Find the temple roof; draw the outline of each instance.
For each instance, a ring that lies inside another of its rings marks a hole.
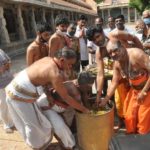
[[[93,11],[91,6],[90,8],[90,5],[85,2],[83,2],[75,0],[73,1],[76,1],[76,4],[72,2],[68,2],[69,0],[68,1],[60,0],[42,0],[44,1],[40,0],[7,0],[7,2],[13,2],[18,3],[29,4],[41,6],[53,9],[56,9],[70,11],[77,12],[81,13],[88,14],[92,15],[97,16],[97,12],[94,10]],[[4,1],[6,0],[2,0]],[[84,5],[82,4],[84,3]]]

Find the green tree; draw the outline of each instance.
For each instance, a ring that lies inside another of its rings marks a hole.
[[[129,5],[131,7],[136,8],[136,10],[140,13],[138,14],[142,15],[142,12],[146,9],[150,9],[150,0],[130,0]]]
[[[94,1],[98,4],[104,1],[105,0],[96,0]]]

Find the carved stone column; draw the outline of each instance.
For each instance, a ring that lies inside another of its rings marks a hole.
[[[22,16],[21,6],[18,6],[17,9],[17,15],[18,19],[17,17],[18,23],[19,27],[18,25],[19,29],[18,28],[19,31],[19,36],[21,40],[26,40],[27,38],[25,29],[24,24],[24,22]]]
[[[111,16],[110,13],[110,9],[108,9],[108,17]]]
[[[54,10],[51,10],[51,24],[53,31],[55,31],[55,27],[54,14]]]
[[[138,18],[137,13],[137,11],[134,7],[135,13],[135,22]]]
[[[31,8],[31,22],[33,34],[36,35],[37,27],[35,19],[34,8]]]
[[[0,38],[1,44],[6,44],[10,43],[10,40],[8,32],[6,26],[6,21],[4,17],[4,10],[2,6],[0,6]]]
[[[130,23],[130,8],[128,6],[128,23]]]
[[[42,19],[45,23],[46,22],[45,11],[45,9],[42,9]]]

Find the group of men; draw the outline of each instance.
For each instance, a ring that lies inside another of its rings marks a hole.
[[[69,77],[73,75],[68,74],[69,70],[74,70],[79,73],[79,65],[73,65],[80,63],[75,60],[80,60],[79,56],[79,40],[73,36],[76,31],[74,23],[69,25],[68,19],[60,15],[56,17],[55,21],[56,27],[56,31],[52,36],[52,31],[48,23],[41,23],[37,24],[37,36],[35,40],[28,46],[26,56],[26,60],[28,67],[24,70],[17,74],[17,75],[10,83],[6,88],[6,101],[4,100],[5,105],[7,100],[8,111],[7,114],[10,114],[13,121],[13,125],[8,129],[12,131],[12,126],[15,126],[22,136],[25,141],[31,148],[36,149],[46,149],[50,143],[54,133],[57,139],[61,141],[63,148],[69,150],[75,148],[75,140],[73,135],[70,129],[61,116],[63,112],[71,107],[79,111],[87,114],[90,110],[81,104],[81,93],[84,93],[84,89],[88,90],[87,89],[88,85],[84,87],[82,75],[79,75],[78,80],[68,81]],[[81,16],[80,20],[84,20],[86,16]],[[63,33],[68,30],[67,34]]]
[[[14,125],[27,144],[34,149],[46,149],[50,143],[54,133],[61,142],[64,149],[71,150],[75,148],[75,139],[70,129],[60,114],[62,113],[71,107],[74,109],[83,113],[88,113],[91,111],[83,105],[87,98],[87,89],[92,83],[88,74],[84,75],[80,74],[78,80],[76,79],[81,69],[80,64],[83,70],[89,63],[89,53],[91,56],[91,63],[96,62],[98,71],[97,75],[96,84],[97,93],[96,102],[99,107],[104,106],[110,100],[116,89],[117,89],[120,97],[120,103],[122,103],[121,118],[125,120],[126,128],[128,133],[136,133],[145,134],[150,132],[150,122],[149,109],[150,104],[149,100],[150,96],[150,79],[149,75],[150,71],[150,58],[144,51],[146,48],[146,53],[150,48],[149,44],[150,26],[150,11],[148,10],[143,12],[143,22],[139,20],[139,23],[144,23],[142,27],[136,26],[139,35],[139,28],[144,30],[141,32],[146,38],[142,44],[139,37],[131,33],[124,27],[125,20],[123,15],[119,15],[117,18],[109,17],[108,20],[110,28],[103,30],[103,18],[96,18],[94,27],[85,28],[87,19],[84,15],[81,15],[78,20],[77,25],[73,23],[69,24],[68,18],[60,15],[55,18],[56,31],[53,35],[49,24],[45,23],[41,23],[37,25],[37,38],[27,47],[26,60],[28,67],[22,71],[12,80],[12,75],[10,74],[6,79],[7,83],[2,88],[4,93],[4,88],[7,84],[6,91],[6,100],[1,100],[7,109],[6,110],[0,103],[1,117],[9,133]],[[114,61],[112,81],[103,100],[101,98],[105,78],[104,73],[104,57],[111,57]],[[3,68],[2,73],[7,73],[9,70],[10,59],[6,57],[7,63],[2,64]],[[10,114],[12,119],[8,120],[5,116]],[[122,93],[122,89],[124,89],[126,93]],[[83,104],[82,101],[83,96],[84,97]]]
[[[95,28],[90,28],[87,33],[88,39],[93,42],[101,48],[96,51],[96,60],[98,69],[97,80],[97,92],[98,90],[97,98],[97,102],[100,106],[104,106],[111,98],[117,88],[119,94],[120,100],[119,102],[122,106],[120,112],[120,117],[124,120],[126,127],[127,133],[136,133],[145,134],[150,132],[149,119],[150,121],[149,114],[149,103],[150,75],[149,77],[150,69],[150,58],[146,53],[150,51],[149,34],[150,36],[150,10],[143,11],[143,19],[142,23],[145,25],[140,28],[144,30],[141,33],[143,37],[144,34],[147,40],[142,43],[136,34],[131,33],[127,32],[125,26],[124,28],[124,23],[123,16],[115,20],[117,28],[111,31],[106,38],[104,33],[102,29]],[[104,67],[103,58],[107,56],[108,54],[114,61],[113,72],[113,76],[112,81],[107,91],[107,93],[103,101],[100,101],[99,98],[101,95],[103,86],[104,76]]]

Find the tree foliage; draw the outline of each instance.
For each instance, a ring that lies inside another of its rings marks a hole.
[[[94,1],[98,4],[104,1],[105,0],[96,0]]]
[[[150,0],[130,0],[129,6],[135,8],[136,8],[136,10],[140,13],[138,14],[142,15],[142,12],[146,9],[150,9]]]

